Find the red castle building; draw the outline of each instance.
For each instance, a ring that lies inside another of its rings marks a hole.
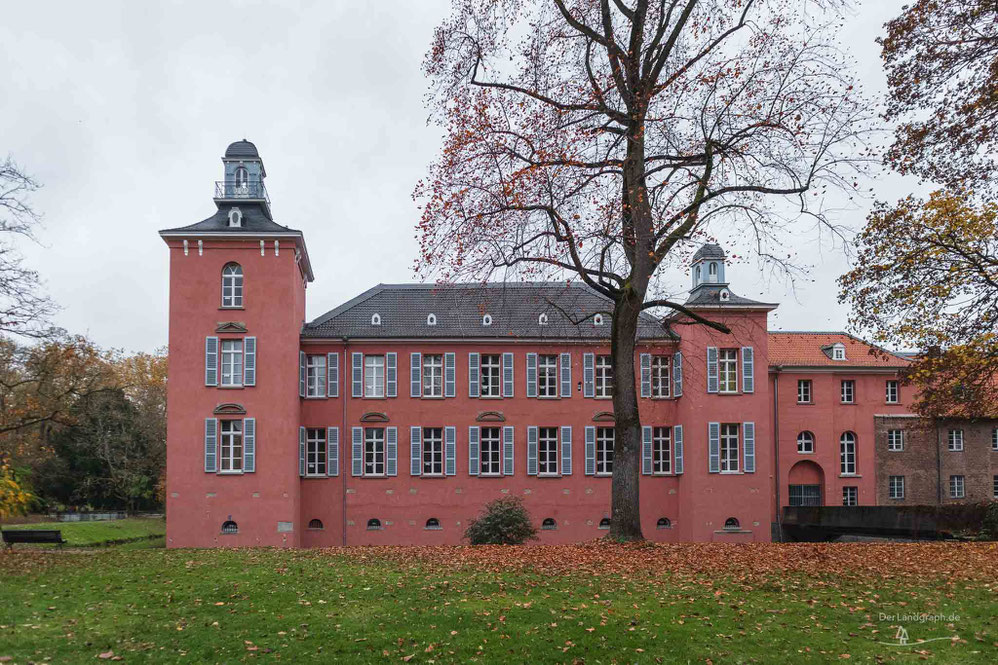
[[[215,189],[216,213],[197,224],[159,232],[170,250],[167,512],[167,544],[171,547],[256,546],[306,547],[371,544],[440,544],[461,542],[465,527],[487,502],[502,496],[520,496],[540,527],[541,543],[577,542],[601,536],[609,526],[614,427],[607,300],[583,286],[552,282],[469,285],[380,284],[309,323],[305,319],[306,285],[314,279],[303,232],[275,223],[264,183],[266,174],[256,146],[245,140],[230,144],[222,159],[226,173]],[[683,326],[679,336],[648,315],[640,324],[636,357],[643,437],[640,492],[644,534],[656,541],[769,541],[782,504],[875,504],[874,416],[908,413],[896,378],[905,358],[873,353],[868,345],[842,333],[769,333],[766,319],[776,306],[735,296],[725,278],[725,254],[719,246],[708,243],[694,255],[688,307],[730,326],[727,336],[701,326]]]

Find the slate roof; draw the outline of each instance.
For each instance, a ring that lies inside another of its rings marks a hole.
[[[259,158],[259,154],[255,144],[245,139],[233,143],[228,146],[223,157],[230,158],[248,157],[251,158]]]
[[[380,284],[305,325],[302,332],[304,338],[450,338],[610,339],[611,316],[604,313],[604,324],[596,327],[592,314],[612,311],[612,302],[582,284],[558,282],[534,283],[458,284],[450,285],[422,284]],[[643,313],[639,326],[638,339],[678,339],[664,329],[657,317]],[[373,314],[380,315],[381,325],[371,325]],[[482,325],[485,313],[492,317],[491,326]],[[428,325],[427,318],[432,312],[436,317],[436,325]],[[548,323],[542,326],[538,320],[542,313],[547,314]]]
[[[907,367],[912,361],[900,355],[890,352],[843,332],[774,331],[770,331],[768,345],[769,364],[773,366],[897,368]],[[845,345],[846,360],[832,360],[828,348],[837,343]]]
[[[172,233],[224,232],[233,234],[278,233],[301,236],[301,231],[283,226],[273,221],[264,206],[258,203],[241,203],[237,204],[227,203],[221,204],[215,214],[195,224],[177,228],[161,230],[159,234]],[[228,213],[232,207],[238,207],[242,214],[242,227],[229,227],[228,222]]]
[[[706,243],[699,248],[693,256],[692,261],[694,263],[701,259],[713,258],[720,259],[725,259],[725,254],[723,250],[718,244],[712,243]]]
[[[766,303],[745,298],[735,295],[725,284],[702,284],[692,290],[685,306],[714,307],[730,307],[774,309],[778,306],[772,303]],[[722,301],[720,295],[721,289],[726,289],[729,295],[727,300]]]

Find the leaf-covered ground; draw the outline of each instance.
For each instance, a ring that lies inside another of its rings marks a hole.
[[[998,663],[998,544],[608,545],[582,546],[361,548],[303,551],[255,550],[185,550],[17,551],[0,555],[0,663],[86,663],[108,661],[167,663],[307,662],[436,663],[761,663],[884,662]],[[909,644],[899,645],[898,627],[906,629]]]

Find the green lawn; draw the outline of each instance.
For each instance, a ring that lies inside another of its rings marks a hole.
[[[3,525],[3,530],[30,529],[38,529],[42,530],[55,529],[61,530],[63,538],[67,541],[66,546],[83,547],[143,540],[165,535],[165,520],[155,518],[129,518],[120,520],[77,522],[54,522],[8,525]],[[30,546],[18,543],[14,548],[37,547],[55,547],[54,545],[40,546]]]
[[[31,662],[90,663],[121,656],[124,662],[174,663],[301,662],[442,663],[763,663],[882,662],[991,663],[998,661],[998,550],[995,545],[847,545],[683,546],[610,546],[507,548],[355,548],[323,551],[102,549],[69,551],[28,550],[0,555],[0,662],[24,664]],[[946,615],[943,621],[881,619],[881,613]],[[911,641],[945,638],[915,646],[895,646],[898,623],[905,626]]]

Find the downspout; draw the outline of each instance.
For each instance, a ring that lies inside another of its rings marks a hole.
[[[942,506],[942,489],[941,464],[941,439],[938,419],[934,419],[934,431],[936,442],[937,481],[937,506]]]
[[[342,412],[341,416],[340,441],[339,452],[340,456],[341,500],[341,546],[347,546],[347,528],[346,487],[348,468],[342,461],[346,458],[343,453],[345,441],[349,441],[348,448],[352,453],[352,438],[348,438],[347,417],[347,391],[348,383],[346,379],[348,366],[352,368],[352,365],[348,365],[348,337],[343,337],[343,360],[340,365],[343,379],[340,383],[340,391]],[[352,382],[350,386],[352,391]]]
[[[779,447],[779,414],[778,410],[779,392],[779,378],[780,368],[776,367],[774,372],[773,393],[773,414],[775,485],[776,513],[777,521],[777,532],[780,542],[783,542],[782,519],[780,462]]]

